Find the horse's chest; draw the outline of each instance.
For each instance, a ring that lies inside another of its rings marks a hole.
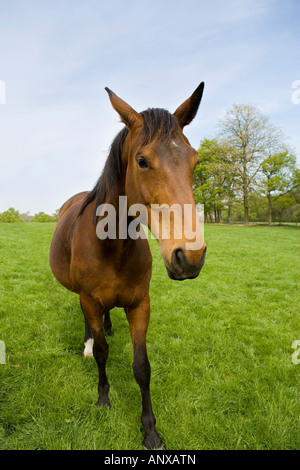
[[[114,307],[122,307],[124,308],[143,299],[148,289],[148,284],[147,279],[145,279],[143,275],[136,277],[133,272],[131,274],[120,271],[111,270],[110,272],[106,271],[105,275],[100,277],[94,295],[101,303],[104,309],[108,310]]]
[[[98,286],[94,295],[101,303],[104,309],[108,310],[114,307],[125,307],[131,304],[135,297],[136,288],[130,284],[124,285],[118,278],[110,277],[112,278],[100,281],[99,286]]]
[[[77,263],[72,266],[76,281],[79,290],[82,290],[93,297],[102,305],[103,309],[108,310],[114,307],[121,307],[125,308],[134,303],[136,304],[143,300],[148,291],[151,275],[151,255],[148,246],[137,245],[133,251],[122,257],[116,256],[114,252],[105,253],[101,253],[95,256],[95,250],[89,250],[90,256],[86,255],[80,259]]]

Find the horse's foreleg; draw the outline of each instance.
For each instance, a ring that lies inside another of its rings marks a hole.
[[[84,357],[89,357],[89,356],[93,357],[93,346],[94,342],[90,328],[87,320],[85,316],[85,327],[84,346],[85,344],[84,351]]]
[[[94,356],[93,355],[93,348],[94,340],[87,320],[85,316],[85,330],[84,343],[85,347],[84,348],[84,357]],[[110,318],[110,313],[111,312],[107,311],[104,316],[104,334],[110,336],[114,335],[113,334],[112,329],[111,330],[112,324]]]
[[[131,337],[132,339],[134,356],[133,367],[134,376],[140,388],[142,397],[142,423],[145,430],[145,438],[142,444],[148,449],[155,449],[162,448],[163,444],[157,433],[155,428],[156,420],[152,408],[150,394],[150,364],[147,356],[146,343],[146,337],[150,313],[150,305],[149,296],[147,296],[142,303],[135,307],[126,309],[127,318],[129,323]]]
[[[89,327],[94,341],[93,346],[93,354],[98,367],[99,377],[99,382],[98,386],[99,398],[97,404],[98,406],[105,405],[111,407],[108,396],[109,390],[109,385],[106,374],[106,363],[108,356],[108,345],[105,339],[103,324],[103,318],[104,312],[97,302],[96,302],[90,297],[81,294],[80,299],[81,305],[87,324]]]

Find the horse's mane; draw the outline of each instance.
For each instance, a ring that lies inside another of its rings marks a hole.
[[[129,132],[126,126],[116,136],[111,145],[108,157],[101,175],[93,189],[87,195],[80,209],[79,216],[82,215],[85,209],[91,202],[95,200],[96,208],[103,203],[108,192],[117,187],[122,177],[122,150],[124,142]],[[145,145],[153,140],[155,136],[159,133],[160,139],[166,141],[170,139],[178,129],[178,123],[175,117],[165,109],[151,108],[140,113],[144,118],[144,124],[141,133],[142,145]],[[96,214],[95,221],[96,223]]]

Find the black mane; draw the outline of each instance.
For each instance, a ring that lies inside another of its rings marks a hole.
[[[79,216],[82,215],[85,209],[92,201],[96,200],[96,208],[103,203],[107,194],[111,189],[116,187],[120,181],[122,176],[122,150],[124,142],[129,132],[126,126],[120,131],[111,144],[110,151],[101,175],[92,191],[88,193],[80,209]],[[171,138],[178,129],[178,123],[175,117],[165,109],[151,108],[140,113],[144,118],[144,125],[141,133],[142,145],[145,145],[153,140],[155,136],[159,133],[161,140],[166,141]]]

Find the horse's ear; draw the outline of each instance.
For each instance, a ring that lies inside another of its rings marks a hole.
[[[133,127],[137,127],[143,125],[144,119],[142,115],[137,112],[129,105],[108,88],[105,88],[109,96],[112,106],[117,111],[120,116],[123,123],[129,128]]]
[[[177,119],[180,126],[182,128],[189,124],[194,118],[196,114],[202,98],[204,87],[204,82],[201,82],[197,89],[193,93],[190,97],[179,106],[174,113],[174,115]]]

